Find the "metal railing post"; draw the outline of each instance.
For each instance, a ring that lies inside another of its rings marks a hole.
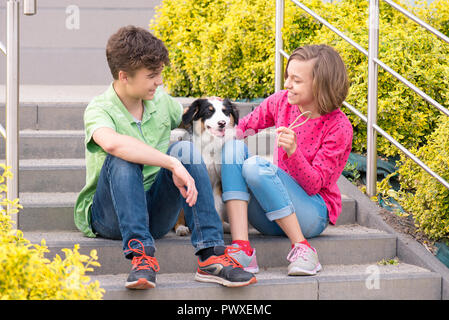
[[[18,198],[19,172],[19,156],[18,152],[19,132],[18,107],[19,109],[19,16],[19,10],[20,0],[7,0],[7,68],[6,91],[6,165],[11,167],[11,171],[13,175],[13,179],[7,182],[8,189],[7,196],[10,201]],[[17,214],[11,216],[17,227]]]
[[[279,91],[283,89],[284,75],[284,58],[281,52],[283,48],[282,29],[284,25],[284,9],[285,7],[284,0],[276,0],[276,8],[275,39],[275,92]]]
[[[377,114],[378,76],[378,68],[377,63],[373,60],[378,58],[379,36],[379,0],[369,0],[369,37],[368,60],[368,101],[367,124],[367,169],[366,175],[367,193],[370,197],[376,195],[377,171],[377,133],[373,125],[377,125]]]

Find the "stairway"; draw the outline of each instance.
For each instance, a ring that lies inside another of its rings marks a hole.
[[[89,98],[72,101],[63,97],[57,101],[44,101],[32,102],[32,98],[20,107],[20,199],[24,209],[19,213],[18,228],[24,232],[26,238],[37,244],[44,238],[50,250],[49,258],[61,253],[62,248],[73,248],[73,244],[80,244],[80,252],[87,254],[93,249],[97,250],[101,266],[90,275],[93,280],[99,280],[102,288],[106,290],[104,299],[170,299],[174,300],[193,299],[251,299],[256,300],[299,299],[441,299],[443,290],[442,276],[437,272],[399,260],[397,264],[378,264],[382,260],[387,261],[399,256],[398,235],[359,223],[360,206],[353,192],[343,194],[343,210],[336,226],[328,226],[323,234],[309,241],[317,249],[323,269],[316,277],[287,277],[286,272],[288,263],[285,257],[290,249],[288,239],[281,237],[264,236],[252,230],[249,237],[256,250],[261,271],[257,275],[258,283],[247,287],[231,289],[212,284],[195,282],[196,259],[189,237],[179,237],[171,233],[156,242],[160,270],[157,280],[157,288],[144,291],[127,290],[123,285],[132,264],[122,256],[121,241],[84,237],[76,228],[73,221],[73,206],[78,193],[84,185],[85,174],[82,115]],[[239,104],[241,117],[251,111],[252,104]],[[341,176],[338,185],[346,185],[347,181]],[[0,147],[0,156],[4,159],[4,143]],[[186,107],[190,99],[179,99]],[[171,140],[176,141],[178,136],[174,130]],[[225,241],[230,244],[230,236],[225,234]],[[0,121],[4,123],[2,106]],[[269,130],[262,134],[271,135]]]

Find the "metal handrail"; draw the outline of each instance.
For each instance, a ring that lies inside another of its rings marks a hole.
[[[444,186],[449,189],[449,183],[431,169],[401,144],[377,125],[377,85],[378,65],[402,82],[432,105],[449,117],[449,111],[444,107],[392,69],[387,65],[378,59],[379,5],[379,0],[370,0],[369,29],[369,50],[367,51],[362,47],[309,8],[303,4],[296,0],[290,0],[298,6],[342,38],[366,56],[368,57],[368,117],[366,117],[358,110],[345,101],[343,104],[360,118],[367,123],[367,194],[373,197],[376,193],[377,171],[377,158],[376,133],[379,133],[397,147],[422,168],[440,182]],[[283,79],[282,77],[283,73],[279,71],[283,65],[283,57],[288,59],[289,55],[283,50],[283,44],[282,35],[280,31],[283,27],[284,13],[284,0],[276,0],[281,3],[276,5],[276,63],[275,90],[279,91],[282,86]],[[449,38],[390,0],[383,0],[394,8],[436,35],[439,38],[449,43]]]
[[[5,136],[6,144],[6,164],[9,168],[14,178],[6,182],[7,184],[7,195],[8,199],[13,200],[18,198],[19,194],[19,134],[19,65],[20,61],[19,56],[20,12],[20,0],[6,0],[7,16],[6,26],[7,36],[6,47],[0,42],[1,51],[6,54],[6,101],[5,105],[6,115],[6,130],[2,127],[0,130],[1,134]],[[23,13],[26,15],[34,15],[36,12],[36,0],[23,0]],[[17,226],[17,215],[12,215],[12,219]]]
[[[0,51],[6,55],[6,48],[4,44],[0,41]]]
[[[419,24],[426,29],[431,32],[442,40],[448,43],[449,43],[449,37],[448,37],[428,24],[417,17],[403,8],[397,4],[390,0],[382,0],[385,2],[395,9],[400,12],[406,16],[410,19]]]

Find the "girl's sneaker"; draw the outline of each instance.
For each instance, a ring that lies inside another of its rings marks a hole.
[[[245,271],[249,272],[254,274],[259,272],[259,268],[257,262],[256,253],[256,249],[253,248],[253,252],[251,256],[248,255],[245,251],[240,248],[238,244],[233,244],[229,247],[229,255],[242,265]]]
[[[301,275],[316,275],[322,268],[318,260],[318,256],[316,250],[304,244],[296,243],[295,245],[289,253],[286,259],[291,262],[288,268],[288,276]]]

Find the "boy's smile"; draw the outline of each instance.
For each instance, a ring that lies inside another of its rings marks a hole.
[[[126,83],[126,90],[129,96],[137,99],[148,100],[152,100],[156,91],[157,87],[163,84],[162,77],[162,72],[163,68],[159,68],[155,70],[150,70],[146,68],[142,68],[137,70],[133,76],[128,76]]]

